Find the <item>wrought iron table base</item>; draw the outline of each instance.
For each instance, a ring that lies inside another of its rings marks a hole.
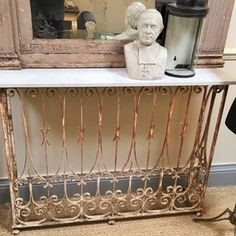
[[[109,88],[54,88],[0,89],[0,107],[11,196],[14,234],[18,234],[20,229],[28,228],[105,220],[111,223],[115,220],[138,217],[186,213],[195,213],[201,211],[221,120],[227,92],[228,85],[221,86],[133,87]],[[38,114],[38,124],[31,123],[32,118],[28,108],[29,103]],[[55,139],[59,133],[59,145],[55,145]],[[92,103],[97,109],[91,113],[90,108]],[[218,107],[215,102],[217,97],[221,99]],[[19,159],[24,160],[22,165],[16,165]],[[40,137],[40,142],[34,142],[34,137]],[[40,150],[34,153],[33,144]],[[21,120],[20,127],[14,124]],[[214,132],[209,132],[212,125]],[[192,133],[192,140],[187,139]],[[107,154],[107,148],[112,150]],[[212,114],[217,114],[215,119]]]

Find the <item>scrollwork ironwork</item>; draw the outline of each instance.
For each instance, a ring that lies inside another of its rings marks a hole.
[[[24,163],[14,178],[11,191],[14,202],[15,227],[38,226],[48,224],[103,220],[132,217],[138,215],[146,216],[150,214],[155,215],[180,212],[195,212],[201,209],[206,184],[209,173],[209,165],[213,150],[208,151],[210,122],[216,96],[222,95],[224,100],[226,86],[178,86],[176,87],[152,87],[94,88],[67,88],[59,89],[55,88],[35,89],[7,89],[6,95],[10,102],[19,98],[24,144],[23,150],[25,158]],[[30,116],[27,109],[31,98],[39,104],[40,123],[38,133],[34,136],[41,136],[39,148],[43,149],[43,154],[34,154],[32,146],[30,130]],[[192,97],[197,94],[201,96],[202,102],[196,122],[195,135],[191,145],[190,152],[184,155],[184,149],[190,128],[189,115],[195,108],[191,106]],[[90,135],[87,118],[88,101],[93,101],[97,109],[92,113],[94,122],[92,129],[98,132],[92,137],[95,141],[92,146],[89,142]],[[54,114],[59,124],[59,128],[56,135],[50,120],[50,108],[47,104],[47,99],[58,105],[58,114]],[[76,105],[74,123],[70,123],[66,114],[72,98]],[[130,119],[128,125],[132,131],[127,131],[122,127],[123,111],[123,106],[129,106],[129,111],[127,115]],[[53,146],[54,138],[60,133],[60,153],[52,157],[53,151],[48,149]],[[115,110],[115,117],[107,111],[107,99],[111,99]],[[94,156],[90,157],[90,166],[84,164],[87,160],[86,152],[92,148],[96,150]],[[75,144],[78,151],[72,158],[69,141]],[[46,167],[40,173],[37,158],[41,157]],[[142,115],[142,111],[145,99],[152,102]],[[28,187],[28,197],[22,196],[20,187]],[[123,140],[128,140],[129,144],[126,150],[122,150]],[[39,197],[35,193],[35,188],[39,187],[42,192]],[[112,143],[113,147],[108,154],[104,150]],[[50,157],[56,163],[50,171]],[[175,111],[178,106],[182,107],[182,115]],[[105,129],[110,130],[111,135],[105,138]],[[75,136],[68,137],[74,130],[78,130]],[[106,125],[107,119],[111,122],[110,126]],[[175,152],[171,152],[173,145],[175,145]],[[145,133],[144,137],[139,137],[140,133]],[[142,124],[142,119],[146,119],[146,123]],[[183,97],[187,99],[178,99],[178,96]],[[126,97],[130,102],[126,104]],[[109,169],[106,164],[110,164]]]

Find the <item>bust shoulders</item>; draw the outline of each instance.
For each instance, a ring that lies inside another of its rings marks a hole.
[[[127,71],[130,77],[134,79],[157,79],[161,78],[164,74],[166,64],[167,56],[167,52],[166,48],[165,48],[156,42],[153,45],[149,46],[141,45],[139,41],[140,40],[134,40],[136,41],[126,44],[124,48],[125,54],[126,65]]]
[[[143,48],[147,48],[149,47],[143,46],[141,45],[139,41],[140,40],[136,40],[132,42],[125,45],[124,47],[125,53],[129,53],[130,55],[130,53],[134,54],[138,56],[138,52],[140,48],[145,47]],[[167,49],[159,44],[159,43],[156,42],[154,45],[150,46],[151,47],[150,50],[154,51],[158,50],[158,54],[159,56],[165,58],[163,59],[167,58]]]

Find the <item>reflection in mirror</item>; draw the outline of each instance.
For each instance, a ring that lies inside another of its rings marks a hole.
[[[125,40],[135,40],[138,36],[137,23],[140,16],[142,12],[144,12],[146,8],[144,4],[140,2],[132,2],[127,8],[125,15],[125,27],[126,27],[125,31],[120,34],[115,35],[115,39],[120,40],[124,39]]]
[[[123,39],[116,36],[127,31],[127,26],[126,18],[125,14],[128,6],[137,1],[133,0],[30,0],[31,6],[32,24],[33,34],[34,38],[44,38],[48,39],[63,38],[71,39],[75,38],[84,39],[101,39],[105,40],[110,39]],[[155,8],[155,0],[139,0],[138,2],[142,3],[146,8]]]

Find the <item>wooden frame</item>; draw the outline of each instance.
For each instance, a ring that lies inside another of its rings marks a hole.
[[[117,41],[88,40],[75,40],[57,39],[53,40],[39,39],[33,39],[31,22],[30,6],[29,0],[17,1],[17,8],[19,23],[19,30],[21,37],[21,55],[23,67],[124,67],[123,52],[123,42]],[[24,11],[20,10],[24,8]]]
[[[224,65],[223,56],[229,26],[232,13],[233,7],[235,0],[224,0],[226,1],[218,0],[208,0],[209,12],[207,16],[203,27],[201,41],[200,40],[199,51],[198,61],[197,63],[199,67],[221,67]]]
[[[17,23],[17,18],[15,6],[15,1],[11,0],[3,0],[1,1],[0,2],[0,68],[8,68],[12,69],[13,68],[17,68],[21,67],[19,54],[20,50],[19,45],[19,41]]]
[[[123,49],[123,45],[128,42],[122,41],[83,40],[77,40],[57,39],[53,40],[43,39],[33,39],[31,21],[30,4],[30,0],[1,0],[0,3],[0,68],[19,68],[40,67],[44,68],[57,67],[124,67],[125,63]],[[210,11],[205,21],[200,44],[198,65],[202,67],[216,67],[223,66],[223,53],[234,0],[209,0],[209,5]]]

